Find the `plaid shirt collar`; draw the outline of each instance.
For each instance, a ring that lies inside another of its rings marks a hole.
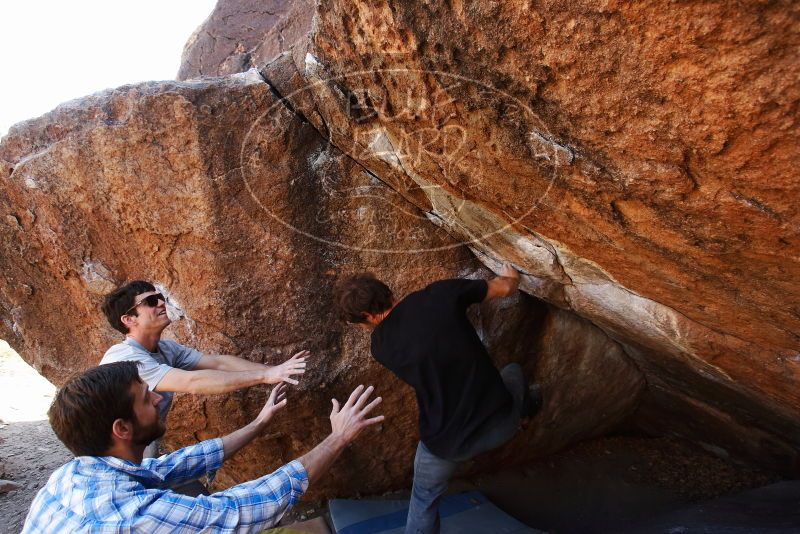
[[[156,484],[165,482],[165,476],[146,467],[143,459],[143,464],[137,464],[131,461],[112,456],[97,457],[89,456],[84,456],[75,458],[81,465],[90,468],[98,464],[102,464],[135,478]]]

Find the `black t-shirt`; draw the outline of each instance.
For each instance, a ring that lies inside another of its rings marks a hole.
[[[443,458],[456,457],[461,447],[473,433],[491,418],[512,411],[513,401],[476,332],[466,316],[466,310],[471,304],[481,302],[486,296],[488,285],[485,280],[452,279],[436,282],[421,290],[411,294],[398,303],[373,331],[371,338],[371,350],[374,358],[415,389],[419,410],[420,438],[430,451]]]

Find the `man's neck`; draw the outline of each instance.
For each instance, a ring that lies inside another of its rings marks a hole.
[[[129,461],[138,465],[142,463],[145,446],[125,446],[121,443],[117,443],[110,448],[101,456],[110,456]]]
[[[388,315],[393,309],[397,303],[396,301],[392,303],[391,307],[386,310],[385,311],[375,315],[373,321],[368,323],[368,327],[371,331],[378,326]]]
[[[132,332],[125,335],[137,342],[150,352],[156,352],[160,338],[160,333]]]

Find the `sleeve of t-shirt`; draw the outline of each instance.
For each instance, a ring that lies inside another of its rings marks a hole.
[[[124,345],[118,350],[110,349],[101,360],[101,364],[105,364],[123,361],[132,361],[137,363],[137,368],[140,378],[146,382],[152,391],[154,390],[163,377],[173,368],[168,365],[159,363],[148,354],[132,350],[128,350]]]
[[[161,340],[162,352],[168,357],[170,362],[173,367],[188,370],[193,370],[202,356],[201,352],[191,348],[182,345],[172,340]]]
[[[472,304],[481,302],[485,299],[488,289],[488,285],[486,281],[481,279],[476,280],[470,279],[451,279],[439,281],[434,284],[436,291],[447,297],[455,299],[459,306],[464,309]]]

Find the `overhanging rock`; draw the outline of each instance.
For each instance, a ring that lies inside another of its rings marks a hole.
[[[275,89],[324,136],[474,250],[490,268],[503,258],[527,271],[525,291],[587,318],[621,343],[651,384],[638,418],[644,429],[688,437],[721,454],[740,455],[787,473],[797,473],[800,442],[800,310],[797,165],[800,161],[797,118],[800,68],[792,51],[798,47],[798,6],[790,3],[730,5],[699,3],[664,6],[607,3],[592,7],[554,2],[434,3],[386,2],[369,3],[334,0],[319,2],[305,42],[301,40],[273,60],[260,56],[247,65],[259,67]],[[215,31],[238,40],[237,29],[217,26]],[[226,0],[227,9],[236,11],[239,2]]]
[[[225,465],[216,480],[220,486],[255,478],[302,454],[329,433],[330,397],[342,398],[360,383],[374,384],[382,397],[386,423],[363,436],[313,490],[316,497],[380,492],[406,485],[417,436],[414,393],[371,359],[365,332],[342,328],[332,310],[331,286],[340,273],[369,269],[388,282],[399,296],[440,278],[491,275],[460,242],[426,219],[426,215],[324,139],[311,124],[282,103],[257,72],[191,82],[156,82],[122,87],[71,102],[40,118],[16,125],[0,144],[3,174],[0,201],[3,281],[0,285],[0,335],[55,384],[98,362],[105,349],[122,337],[108,326],[99,309],[104,292],[129,279],[153,280],[170,300],[176,320],[167,334],[208,353],[230,353],[273,364],[304,348],[313,351],[310,370],[289,397],[289,406],[264,435]],[[530,376],[540,372],[547,396],[573,401],[548,404],[541,415],[547,427],[531,428],[501,452],[509,466],[611,430],[634,412],[645,384],[641,374],[619,346],[597,328],[524,295],[479,310],[474,319],[498,363],[521,362]],[[250,421],[264,403],[267,388],[256,387],[225,395],[179,397],[169,419],[168,445],[176,446],[224,434]],[[567,338],[574,344],[573,352],[562,354],[554,340]],[[486,458],[475,469],[495,468]]]

